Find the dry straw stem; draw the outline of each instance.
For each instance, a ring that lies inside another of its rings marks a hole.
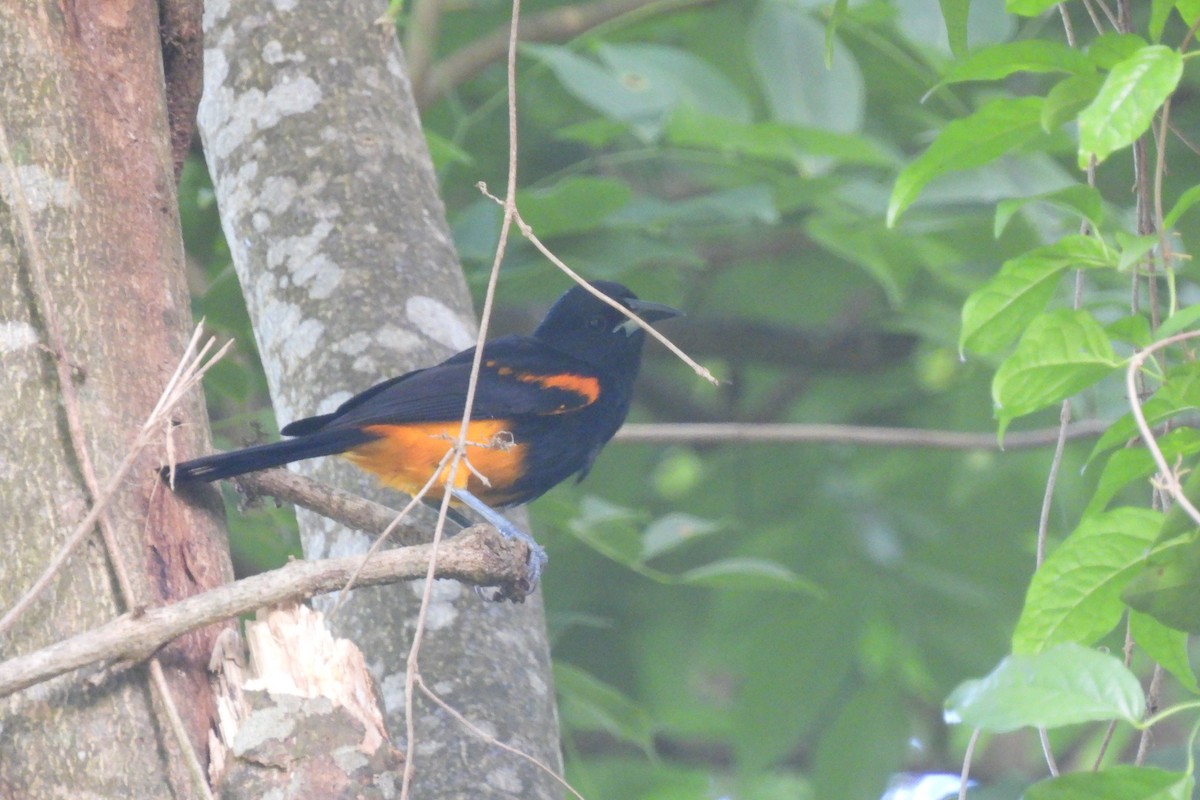
[[[127,613],[103,626],[31,653],[0,663],[0,697],[73,670],[100,663],[137,662],[147,658],[173,639],[192,630],[268,605],[297,601],[340,589],[351,574],[361,566],[361,556],[313,561],[296,561],[284,567],[198,594],[171,605]],[[518,582],[526,579],[528,550],[523,543],[507,540],[488,526],[473,526],[442,546],[435,576],[480,585]],[[361,587],[421,578],[427,573],[432,544],[388,550],[376,555],[362,570],[358,582]]]
[[[1200,337],[1200,331],[1190,331],[1166,338],[1136,353],[1130,360],[1126,373],[1126,388],[1132,414],[1147,448],[1150,452],[1158,469],[1162,486],[1193,520],[1196,525],[1200,526],[1200,513],[1184,493],[1177,474],[1172,470],[1160,448],[1143,412],[1137,384],[1138,374],[1145,361],[1156,352],[1169,346]]]
[[[205,361],[214,342],[211,338],[196,352],[202,329],[198,326],[178,367],[168,383],[156,405],[138,433],[128,452],[108,482],[98,494],[91,508],[50,562],[42,574],[22,597],[0,620],[0,636],[9,631],[32,602],[45,590],[76,547],[93,531],[97,521],[143,450],[163,425],[170,425],[168,415],[188,391],[198,383],[205,372],[228,351],[230,342]]]

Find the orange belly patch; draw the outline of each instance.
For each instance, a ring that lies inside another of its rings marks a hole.
[[[411,495],[415,494],[430,480],[457,437],[461,424],[457,421],[402,425],[369,425],[364,430],[382,437],[343,453],[345,457],[362,469],[376,475],[382,483]],[[504,422],[497,420],[471,421],[468,427],[466,457],[474,470],[487,478],[491,485],[486,484],[464,464],[459,465],[454,481],[454,487],[465,488],[488,504],[504,503],[513,496],[510,488],[522,475],[525,446],[513,443]],[[441,499],[449,471],[446,465],[425,497]]]

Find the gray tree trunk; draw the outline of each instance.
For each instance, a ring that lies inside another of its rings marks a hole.
[[[385,4],[354,0],[336,3],[210,2],[206,14],[205,92],[198,119],[226,234],[244,290],[280,422],[330,411],[357,391],[473,344],[475,328],[470,301],[449,233],[399,47],[391,30],[376,24]],[[455,582],[439,583],[420,660],[422,675],[450,704],[501,740],[559,768],[558,734],[540,594],[521,606],[487,604]],[[489,797],[546,798],[562,796],[557,784],[528,764],[482,742],[436,707],[418,698],[416,798]],[[335,619],[336,632],[359,644],[380,686],[395,746],[404,747],[404,677],[420,586],[403,585],[359,591]],[[304,513],[299,515],[306,554],[312,558],[365,552],[367,537]],[[370,479],[335,458],[299,465],[301,471],[378,499],[388,499]]]
[[[22,596],[87,511],[93,499],[84,484],[79,454],[69,437],[51,327],[58,328],[79,402],[82,436],[101,486],[114,474],[173,371],[191,328],[164,94],[157,11],[154,4],[62,4],[54,0],[0,2],[0,117],[16,170],[0,163],[0,413],[0,503],[5,556],[0,561],[0,609],[7,610]],[[170,732],[161,728],[144,666],[70,674],[0,700],[0,797],[162,798],[195,796]],[[119,549],[128,564],[136,606],[153,606],[230,580],[226,541],[212,517],[170,500],[154,473],[164,453],[145,452],[109,507]],[[102,542],[94,533],[0,644],[0,658],[31,650],[105,622],[124,610]],[[158,654],[199,758],[204,759],[213,715],[206,671],[214,630],[187,635]],[[180,448],[206,447],[207,430],[190,426],[175,433]],[[35,242],[23,230],[15,209],[27,200]],[[178,414],[203,419],[203,401],[198,397]]]

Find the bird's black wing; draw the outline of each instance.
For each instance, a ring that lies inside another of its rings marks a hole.
[[[486,344],[472,412],[472,419],[505,419],[525,416],[569,413],[587,407],[600,396],[600,380],[592,368],[529,337],[505,337]],[[334,428],[460,420],[463,413],[474,351],[466,350],[436,366],[417,371],[377,384],[345,402],[333,413],[298,421],[282,429],[285,435],[300,435]]]

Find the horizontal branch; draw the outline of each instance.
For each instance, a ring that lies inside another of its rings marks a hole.
[[[237,476],[232,480],[247,497],[269,496],[309,510],[354,529],[380,535],[394,521],[398,514],[396,510],[370,500],[319,482],[283,468],[274,468]],[[419,506],[410,513],[419,519],[399,521],[389,538],[402,545],[414,545],[428,542],[436,521],[436,511]]]
[[[296,561],[280,568],[213,589],[170,605],[128,613],[104,625],[29,654],[0,662],[0,697],[82,667],[109,662],[137,662],[152,656],[158,649],[184,633],[265,606],[304,599],[341,589],[358,567],[363,566],[354,585],[365,586],[425,578],[431,554],[431,544],[381,551],[363,565],[361,556],[313,561]],[[489,526],[477,525],[442,543],[438,550],[435,577],[453,579],[476,585],[516,586],[527,580],[528,549],[523,543],[505,539]]]
[[[1001,448],[994,433],[974,433],[940,430],[826,424],[748,423],[685,423],[681,424],[628,424],[619,430],[613,440],[629,443],[682,443],[687,444],[738,443],[778,444],[803,443],[847,444],[868,446],[979,450],[1011,450],[1041,447],[1055,444],[1059,431],[1058,427],[1024,432],[1011,432],[1006,434]],[[1100,420],[1090,420],[1068,425],[1066,433],[1067,439],[1095,438],[1108,428],[1108,423]]]

